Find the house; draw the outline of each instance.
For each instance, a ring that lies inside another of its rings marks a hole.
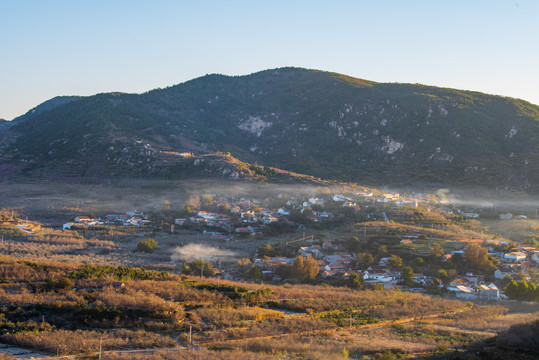
[[[352,270],[350,265],[346,264],[331,264],[327,265],[323,268],[327,271],[336,271],[342,273],[344,273]]]
[[[319,214],[319,216],[322,218],[334,218],[334,214],[332,212],[324,211]]]
[[[129,219],[124,225],[131,225],[136,226],[138,226],[136,227],[141,226],[141,220],[136,219],[132,218],[133,219]]]
[[[518,263],[526,259],[526,254],[522,252],[510,252],[512,253],[508,253],[504,254],[502,261],[512,263]]]
[[[206,220],[215,220],[219,218],[219,214],[205,211],[199,211],[197,215],[202,218]]]
[[[495,271],[494,274],[495,279],[502,280],[507,276],[512,277],[515,273],[511,270],[500,268]]]
[[[464,278],[458,278],[453,280],[449,283],[449,287],[456,287],[454,288],[461,286],[470,287],[474,285],[473,282],[470,281]]]
[[[477,213],[469,212],[465,212],[458,210],[459,214],[464,217],[476,219],[479,218],[479,214]]]
[[[465,275],[464,278],[473,284],[476,285],[481,281],[483,281],[484,277],[483,275],[475,275],[472,273],[466,273],[466,277]]]
[[[414,273],[412,280],[412,282],[414,282],[418,284],[425,285],[427,282],[427,278],[424,274],[420,273]]]
[[[499,301],[500,299],[500,293],[499,289],[495,285],[491,283],[491,284],[487,286],[485,285],[480,285],[478,289],[478,297],[481,299],[492,300]]]
[[[69,222],[64,224],[63,225],[63,230],[70,229],[71,229],[72,226],[76,226],[80,224]]]
[[[474,290],[468,287],[461,285],[460,285],[456,287],[448,287],[448,291],[454,292],[457,298],[467,299],[469,300],[476,299],[478,294],[474,292]]]
[[[316,198],[310,198],[309,201],[310,204],[317,204],[323,206],[324,204],[324,199]]]
[[[442,261],[444,262],[448,262],[450,259],[451,261],[452,255],[453,254],[444,254],[442,257]]]
[[[283,215],[290,215],[290,212],[288,210],[281,208],[280,207],[277,211],[278,214]]]
[[[381,282],[387,282],[393,280],[395,280],[391,274],[390,275],[389,270],[366,270],[364,273],[364,279],[367,280],[373,280]]]
[[[271,223],[276,222],[279,220],[275,217],[271,216],[266,216],[262,218],[262,223],[265,224],[269,224]]]
[[[318,258],[324,255],[323,254],[319,249],[321,247],[318,245],[314,245],[316,246],[304,247],[300,247],[300,249],[298,251],[299,254],[303,256],[307,256],[317,258]]]
[[[187,221],[187,220],[183,218],[178,218],[180,219],[175,219],[175,224],[181,226]]]
[[[325,256],[324,260],[330,264],[346,263],[350,263],[352,256],[351,254],[344,252],[339,252],[334,254]]]
[[[402,239],[400,242],[401,245],[411,245],[413,243],[412,240],[408,239]]]
[[[501,220],[509,220],[513,218],[513,214],[509,213],[505,213],[507,214],[500,214],[500,216],[499,216]]]
[[[332,201],[338,202],[342,202],[349,201],[352,199],[347,199],[344,195],[336,194],[338,195],[334,195],[332,199],[334,200]]]
[[[82,223],[86,223],[91,221],[94,220],[86,216],[79,216],[74,219],[76,221],[74,222]]]

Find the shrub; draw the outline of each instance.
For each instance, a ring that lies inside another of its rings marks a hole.
[[[152,252],[157,248],[158,244],[155,240],[151,238],[147,238],[140,241],[137,246],[137,250],[143,252],[148,252],[148,253]]]

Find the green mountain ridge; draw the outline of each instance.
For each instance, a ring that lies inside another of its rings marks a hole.
[[[16,139],[1,152],[8,163],[20,165],[28,175],[52,174],[60,168],[68,166],[73,176],[115,176],[130,173],[155,175],[154,171],[141,171],[141,167],[147,160],[137,144],[145,144],[158,151],[188,151],[198,154],[220,151],[228,152],[242,160],[324,178],[351,181],[368,185],[411,185],[419,182],[449,185],[479,185],[491,187],[506,187],[533,192],[539,192],[539,107],[525,101],[473,92],[411,84],[384,84],[353,78],[340,74],[296,68],[284,68],[264,71],[245,76],[208,75],[177,85],[140,94],[107,93],[84,98],[58,105],[21,121],[7,131]],[[118,162],[119,153],[133,153],[132,159],[126,163]]]

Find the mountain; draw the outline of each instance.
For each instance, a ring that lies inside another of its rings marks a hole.
[[[7,129],[11,126],[11,122],[4,119],[0,119],[0,132]]]
[[[57,96],[42,103],[35,107],[31,109],[26,113],[20,116],[13,119],[12,121],[13,125],[28,119],[41,113],[52,109],[58,106],[77,100],[83,98],[79,96]]]
[[[539,107],[524,101],[474,92],[409,84],[384,84],[349,77],[340,74],[296,68],[281,68],[238,77],[209,75],[177,85],[140,94],[106,93],[71,101],[21,120],[9,130],[15,140],[3,149],[3,157],[33,175],[53,175],[57,172],[78,176],[157,175],[155,151],[188,151],[198,154],[220,151],[229,152],[242,160],[325,178],[352,181],[368,185],[408,185],[420,182],[447,185],[475,185],[516,188],[532,192],[539,192]]]
[[[33,108],[24,114],[16,118],[11,121],[7,121],[3,119],[0,119],[0,132],[4,131],[11,127],[11,126],[28,119],[41,113],[52,109],[56,107],[78,99],[83,98],[78,96],[58,96],[44,102]]]

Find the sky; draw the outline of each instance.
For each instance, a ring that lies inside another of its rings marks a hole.
[[[539,105],[539,0],[452,0],[448,1],[380,0],[266,0],[199,0],[195,1],[171,0],[0,0],[0,118],[13,119],[46,100],[59,95],[88,95],[114,91],[137,93],[178,84],[207,74],[244,75],[267,69],[290,66],[330,71],[379,82],[415,83],[475,91],[523,99]]]

